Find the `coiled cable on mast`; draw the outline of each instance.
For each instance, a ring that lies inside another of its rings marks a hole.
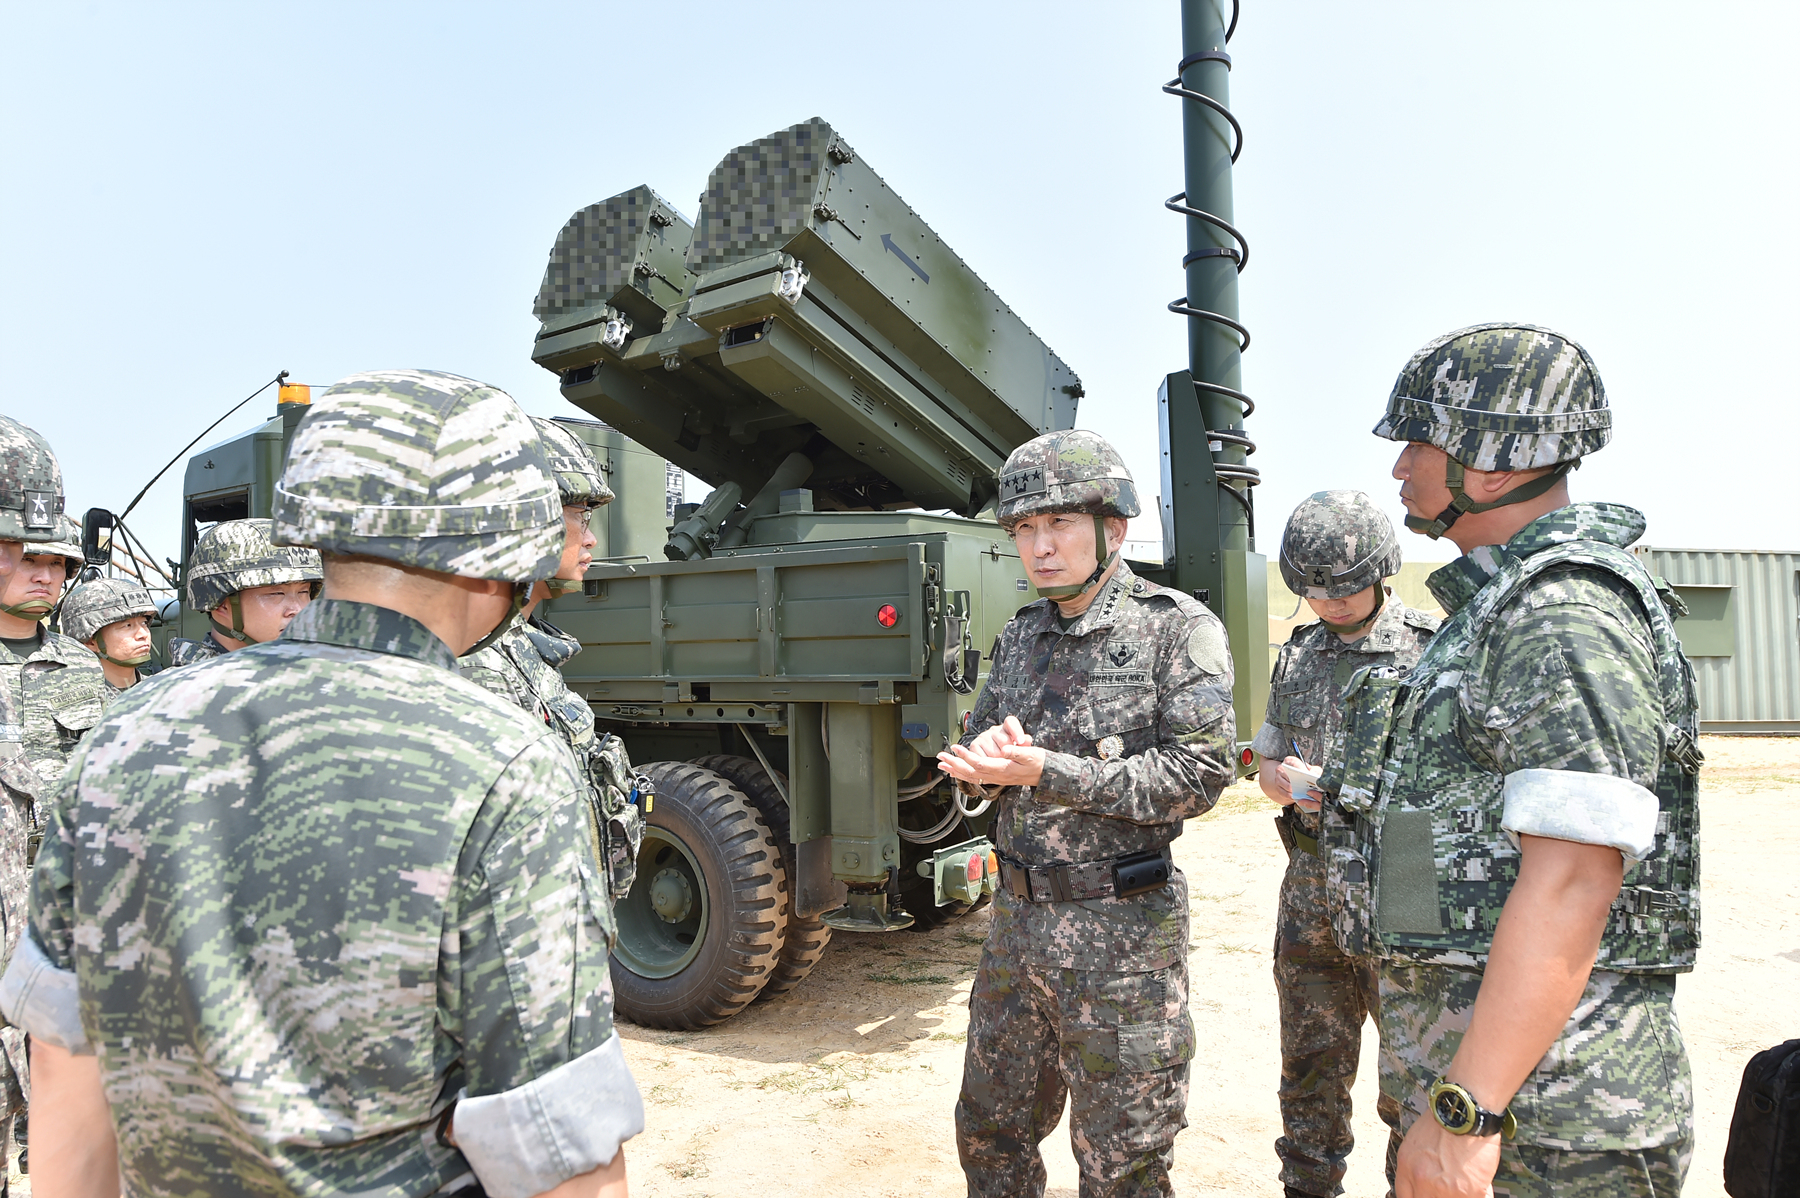
[[[1189,252],[1181,261],[1184,270],[1195,261],[1213,257],[1230,259],[1239,274],[1247,267],[1250,250],[1246,236],[1225,219],[1188,204],[1185,189],[1164,201],[1167,209],[1192,220],[1200,221],[1226,234],[1236,243],[1234,247],[1208,247]],[[1242,125],[1224,104],[1182,84],[1181,73],[1198,61],[1218,61],[1231,69],[1230,55],[1214,49],[1189,55],[1179,62],[1176,77],[1161,87],[1165,93],[1200,104],[1226,120],[1235,135],[1229,159],[1235,164],[1245,143]],[[1250,333],[1242,323],[1224,314],[1192,307],[1186,294],[1167,304],[1168,310],[1185,318],[1202,320],[1231,329],[1238,336],[1240,354],[1250,346]],[[1242,482],[1246,487],[1260,484],[1260,472],[1253,467],[1214,460],[1214,471],[1222,487],[1250,513],[1252,509],[1247,497],[1229,483]],[[1256,443],[1239,429],[1206,431],[1212,453],[1221,453],[1227,444],[1242,448],[1246,456],[1256,451]],[[1240,420],[1248,417],[1257,407],[1245,392],[1219,384],[1192,378],[1195,389],[1224,397],[1240,405]],[[1224,40],[1228,45],[1239,18],[1239,4],[1234,0]]]

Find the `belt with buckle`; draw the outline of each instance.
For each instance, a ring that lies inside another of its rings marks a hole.
[[[1113,897],[1130,897],[1165,887],[1172,877],[1173,867],[1168,848],[1163,848],[1094,862],[1029,866],[999,855],[1001,885],[1017,898],[1035,903],[1077,901]]]

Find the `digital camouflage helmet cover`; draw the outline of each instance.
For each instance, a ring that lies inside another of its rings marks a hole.
[[[214,612],[223,605],[231,617],[229,625],[220,621],[215,613],[211,621],[216,632],[247,644],[256,640],[245,631],[239,594],[252,588],[304,582],[313,584],[314,592],[323,576],[319,554],[308,548],[274,545],[270,519],[243,519],[218,523],[203,535],[193,551],[186,580],[187,599],[192,610]]]
[[[48,542],[59,539],[58,519],[65,508],[61,468],[47,441],[34,430],[7,416],[0,415],[0,541]]]
[[[1043,434],[1018,447],[1009,456],[1001,472],[996,520],[1009,531],[1025,517],[1047,513],[1085,513],[1094,518],[1097,565],[1084,584],[1037,588],[1039,594],[1052,599],[1065,599],[1078,595],[1095,585],[1117,556],[1106,548],[1105,517],[1134,518],[1141,510],[1133,478],[1118,452],[1101,436],[1083,429]]]
[[[117,665],[134,667],[144,664],[152,655],[148,652],[131,660],[111,657],[100,635],[106,627],[135,616],[153,616],[157,609],[147,589],[138,581],[122,578],[96,578],[72,588],[62,604],[61,629],[64,634],[82,642],[95,641],[98,656]]]
[[[1414,531],[1438,538],[1462,515],[1534,499],[1549,490],[1587,454],[1602,448],[1611,437],[1611,415],[1599,374],[1588,352],[1574,340],[1539,326],[1499,322],[1472,326],[1438,337],[1416,352],[1399,374],[1375,434],[1395,441],[1428,443],[1446,451],[1446,483],[1453,501],[1433,520],[1408,515],[1406,525]],[[1464,469],[1483,471],[1524,471],[1553,466],[1560,467],[1487,503],[1474,503],[1463,489]]]
[[[1281,540],[1279,566],[1284,583],[1298,596],[1325,601],[1344,598],[1376,586],[1399,571],[1402,559],[1392,522],[1368,494],[1353,490],[1328,490],[1315,493],[1300,503],[1290,517]]]

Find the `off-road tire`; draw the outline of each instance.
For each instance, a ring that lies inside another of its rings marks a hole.
[[[817,917],[799,918],[792,914],[791,897],[797,884],[796,861],[797,848],[791,842],[789,809],[761,762],[743,756],[715,755],[694,759],[693,764],[720,773],[740,789],[760,813],[780,847],[785,876],[782,886],[782,910],[787,917],[786,936],[774,972],[758,996],[758,1002],[785,994],[803,981],[822,957],[831,939],[831,929]],[[785,787],[786,777],[779,778]]]
[[[645,918],[648,909],[640,893],[678,850],[668,844],[652,845],[648,835],[657,829],[685,844],[704,884],[707,907],[697,955],[677,972],[662,979],[640,976],[614,951],[612,972],[617,1012],[638,1025],[693,1030],[722,1022],[749,1004],[771,979],[781,954],[786,924],[785,880],[779,844],[751,800],[722,774],[682,762],[655,762],[642,767],[655,780],[655,799],[647,821],[647,840],[632,892],[618,906],[620,921]]]

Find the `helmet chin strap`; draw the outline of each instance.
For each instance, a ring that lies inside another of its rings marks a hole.
[[[1483,512],[1537,498],[1550,490],[1572,470],[1580,466],[1580,458],[1560,463],[1550,473],[1525,483],[1491,502],[1479,503],[1472,500],[1463,489],[1466,469],[1461,462],[1447,454],[1445,460],[1445,485],[1452,498],[1451,503],[1432,520],[1410,514],[1405,517],[1404,523],[1409,530],[1423,534],[1434,540],[1441,538],[1462,514]]]
[[[491,645],[501,638],[511,626],[514,620],[527,604],[535,584],[534,580],[513,583],[513,596],[509,611],[490,632],[461,655],[468,657]]]
[[[1099,557],[1096,566],[1084,583],[1045,587],[1040,586],[1034,588],[1041,597],[1059,601],[1075,598],[1096,586],[1117,555],[1111,550]],[[1104,517],[1095,513],[1094,518],[1097,552],[1106,545]]]
[[[0,605],[0,612],[34,623],[40,621],[51,611],[53,604],[45,600],[29,600],[23,603],[12,605]]]
[[[216,608],[208,616],[214,632],[238,641],[246,645],[261,643],[257,639],[245,631],[240,597],[240,593],[233,593],[225,602],[230,612],[232,622],[229,628],[218,621]]]

